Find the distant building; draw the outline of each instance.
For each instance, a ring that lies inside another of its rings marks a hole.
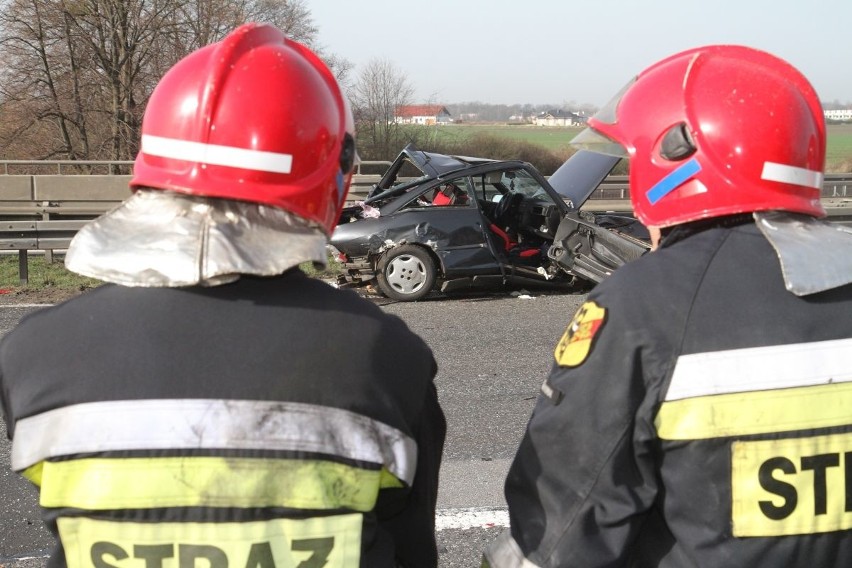
[[[829,120],[848,121],[852,120],[852,109],[839,109],[837,110],[824,110],[824,119]]]
[[[414,124],[427,125],[444,124],[453,122],[452,117],[446,107],[439,105],[405,105],[397,107],[395,111],[394,122],[400,124]]]
[[[540,126],[580,126],[586,124],[586,117],[580,115],[576,113],[560,110],[551,110],[536,115],[533,119],[533,124]]]

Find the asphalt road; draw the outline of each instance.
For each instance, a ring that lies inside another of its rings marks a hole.
[[[521,296],[505,293],[447,298],[439,296],[415,303],[396,303],[383,299],[372,299],[387,312],[399,316],[432,347],[439,366],[437,384],[448,427],[438,500],[438,539],[441,568],[479,566],[481,549],[498,535],[507,522],[502,486],[504,477],[551,361],[553,347],[573,314],[585,297],[581,294],[543,294],[532,292]],[[52,538],[41,525],[35,491],[19,477],[9,471],[9,448],[4,427],[0,423],[0,568],[42,568]],[[0,305],[0,333],[6,333],[24,315],[37,307]]]

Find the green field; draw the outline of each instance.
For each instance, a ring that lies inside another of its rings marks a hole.
[[[828,125],[826,168],[828,172],[848,172],[852,171],[852,124]]]
[[[470,124],[450,124],[435,128],[438,138],[448,138],[461,139],[476,133],[480,133],[520,140],[540,145],[555,153],[559,153],[569,147],[569,142],[583,128],[551,127],[544,127],[528,125]],[[828,172],[852,172],[852,124],[828,125],[826,168]]]
[[[568,148],[571,140],[583,128],[553,127],[545,127],[529,125],[481,124],[448,124],[435,129],[439,138],[451,138],[460,139],[475,134],[484,134],[524,141],[537,144],[555,152]]]

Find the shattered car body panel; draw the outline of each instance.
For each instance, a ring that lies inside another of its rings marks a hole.
[[[375,280],[383,294],[399,300],[417,300],[436,287],[446,291],[482,286],[524,285],[581,286],[599,282],[620,265],[648,250],[647,233],[632,217],[593,214],[578,209],[616,164],[617,160],[592,158],[600,155],[581,151],[565,163],[548,182],[530,163],[454,156],[423,152],[408,144],[362,203],[345,209],[330,242],[345,270],[340,285],[359,285]]]
[[[459,208],[413,207],[393,215],[389,214],[377,218],[360,220],[356,223],[342,223],[335,231],[332,243],[349,258],[373,257],[399,245],[416,243],[431,249],[441,264],[441,272],[450,278],[460,272],[489,272],[498,266],[496,260],[488,248],[483,234],[481,217],[477,209],[472,207]]]

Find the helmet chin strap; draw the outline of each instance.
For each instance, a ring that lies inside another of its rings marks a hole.
[[[775,249],[781,265],[787,290],[799,296],[803,296],[828,290],[852,283],[852,255],[836,253],[840,250],[849,250],[852,245],[852,229],[807,215],[781,211],[765,211],[754,213],[754,217],[759,228]]]

